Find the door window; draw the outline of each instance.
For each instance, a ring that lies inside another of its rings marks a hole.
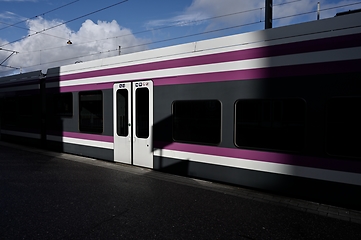
[[[128,136],[128,90],[126,89],[121,89],[117,91],[117,132],[118,136]]]
[[[149,136],[149,89],[147,88],[138,88],[135,93],[136,95],[135,101],[136,107],[136,116],[135,114],[136,120],[136,136],[139,138],[148,138]]]

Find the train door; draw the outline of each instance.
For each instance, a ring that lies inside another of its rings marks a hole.
[[[153,119],[153,81],[142,81],[140,82],[130,82],[115,84],[113,88],[114,98],[113,102],[114,110],[114,161],[151,168],[153,167],[152,131]]]

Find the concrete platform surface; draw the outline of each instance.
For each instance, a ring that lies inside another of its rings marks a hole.
[[[361,239],[361,212],[273,195],[257,191],[157,172],[147,169],[96,160],[88,158],[21,147],[0,142],[0,239],[159,239]]]

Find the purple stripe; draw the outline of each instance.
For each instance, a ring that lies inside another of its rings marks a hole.
[[[99,135],[93,134],[88,134],[72,132],[63,132],[62,136],[66,137],[75,138],[86,140],[90,140],[106,142],[113,143],[114,141],[114,137],[112,136]]]
[[[154,86],[181,84],[201,83],[210,82],[230,81],[241,80],[245,80],[258,79],[282,77],[302,76],[324,74],[332,74],[356,71],[358,71],[361,63],[361,59],[357,60],[351,60],[345,61],[324,63],[308,64],[289,66],[276,67],[264,68],[245,70],[240,70],[224,72],[219,72],[202,74],[198,74],[174,77],[170,77],[164,78],[154,79]]]
[[[280,56],[285,55],[329,50],[345,48],[356,47],[361,45],[361,34],[355,34],[353,35],[341,36],[324,39],[320,39],[284,44],[237,51],[206,55],[202,56],[177,59],[137,65],[100,70],[66,75],[60,77],[55,79],[62,81],[96,77],[130,73],[166,69],[181,67],[194,66],[208,64],[218,63],[251,59],[269,57]]]
[[[60,88],[60,92],[71,92],[82,91],[97,90],[112,89],[114,84],[115,83],[105,83],[103,84],[96,84],[80,85],[72,86],[62,87]]]
[[[243,70],[239,70],[224,72],[215,72],[202,74],[198,74],[179,76],[160,78],[153,78],[154,86],[197,83],[231,81],[244,80],[258,79],[282,77],[302,76],[324,74],[332,74],[350,72],[359,71],[359,67],[361,64],[361,59],[356,60],[352,60],[332,62],[308,64],[276,67]],[[61,92],[83,91],[90,90],[112,89],[114,83],[105,83],[103,84],[93,84],[65,87],[61,87]]]
[[[281,164],[316,168],[340,171],[344,171],[357,173],[361,173],[361,162],[355,161],[344,160],[327,158],[321,158],[280,153],[268,152],[257,151],[251,150],[237,149],[208,146],[187,144],[177,143],[168,143],[157,142],[153,144],[156,148],[179,151],[218,156],[253,160],[264,162],[276,163]]]

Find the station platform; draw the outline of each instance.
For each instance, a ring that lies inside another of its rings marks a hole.
[[[249,189],[173,175],[147,169],[116,163],[102,161],[84,157],[36,149],[0,142],[0,239],[361,239],[361,212],[302,200],[289,198]]]

